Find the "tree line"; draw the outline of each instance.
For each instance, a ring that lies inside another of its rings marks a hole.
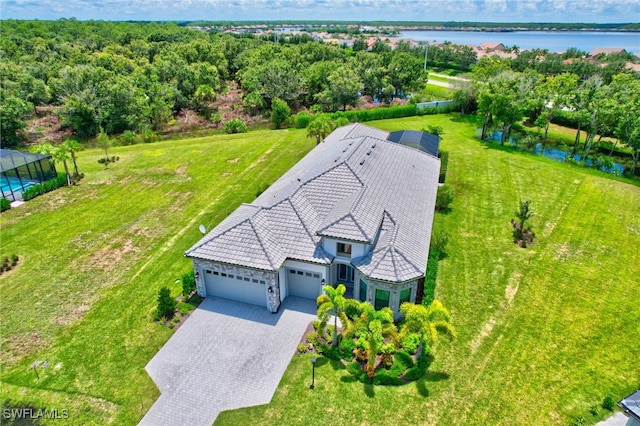
[[[109,135],[160,129],[182,109],[191,108],[209,119],[211,103],[234,83],[244,91],[243,108],[253,114],[269,112],[275,99],[283,100],[291,109],[310,108],[325,111],[335,111],[355,104],[360,96],[370,96],[384,102],[418,89],[426,81],[420,52],[405,48],[392,50],[381,42],[371,52],[315,42],[309,37],[301,37],[292,43],[288,40],[276,43],[268,38],[199,31],[171,23],[140,23],[62,20],[55,21],[3,21],[3,36],[0,42],[0,77],[3,83],[0,102],[2,142],[6,146],[16,146],[24,137],[25,121],[38,113],[38,107],[48,105],[57,106],[62,123],[81,138],[94,137],[102,130]]]
[[[513,62],[492,58],[483,57],[474,67],[471,80],[459,83],[454,95],[462,113],[477,111],[483,118],[481,139],[486,139],[491,129],[498,129],[500,133],[500,142],[504,144],[515,124],[523,120],[540,128],[542,135],[542,150],[546,145],[550,124],[557,120],[574,127],[576,131],[572,155],[580,149],[583,159],[588,158],[596,143],[604,136],[612,137],[632,150],[633,165],[630,174],[634,174],[640,155],[640,79],[631,73],[623,72],[610,76],[610,81],[605,81],[604,75],[596,74],[583,78],[577,74],[568,72],[546,75],[540,73],[533,68],[527,68],[521,72],[513,69]]]

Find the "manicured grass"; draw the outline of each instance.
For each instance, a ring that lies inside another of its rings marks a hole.
[[[451,89],[444,87],[431,84],[426,84],[426,89],[425,87],[424,93],[428,96],[430,96],[435,99],[441,100],[445,100],[451,98]]]
[[[144,370],[146,364],[173,332],[152,322],[151,318],[159,287],[169,286],[176,297],[182,289],[174,281],[192,267],[182,253],[201,237],[197,227],[202,222],[209,230],[243,202],[252,202],[260,185],[273,182],[315,145],[302,130],[277,131],[258,131],[240,135],[225,135],[115,148],[109,152],[121,159],[106,170],[97,163],[101,151],[90,150],[79,153],[79,167],[87,175],[79,186],[61,189],[37,198],[0,216],[2,252],[19,254],[21,261],[16,269],[0,276],[2,349],[0,399],[27,402],[41,408],[67,409],[74,424],[136,424],[160,394]],[[36,380],[31,364],[36,360],[49,361],[49,367],[39,370],[40,379]]]
[[[640,288],[637,281],[640,274],[640,187],[594,171],[571,167],[551,160],[478,142],[472,138],[477,124],[453,115],[401,119],[367,123],[386,130],[419,129],[429,124],[442,126],[445,131],[441,148],[450,153],[447,181],[455,196],[450,214],[437,214],[435,227],[449,232],[448,257],[439,264],[436,296],[450,309],[459,337],[453,344],[440,344],[429,374],[417,383],[398,388],[368,387],[354,381],[347,372],[322,359],[316,371],[316,390],[308,390],[311,371],[309,355],[295,356],[270,404],[222,413],[215,424],[387,424],[451,424],[491,425],[500,424],[569,424],[581,415],[591,424],[607,415],[601,408],[597,417],[589,413],[590,406],[598,406],[608,394],[617,400],[635,390],[640,382],[637,343],[640,339]],[[512,243],[510,223],[520,200],[530,199],[536,216],[530,221],[537,238],[533,246],[524,250]]]
[[[472,138],[478,123],[452,115],[419,117],[366,123],[387,130],[420,129],[430,124],[444,127],[442,148],[450,153],[447,181],[455,196],[450,214],[437,216],[435,226],[449,233],[448,257],[439,263],[436,295],[451,311],[459,336],[457,342],[436,347],[436,359],[425,379],[403,387],[370,387],[354,381],[346,371],[320,358],[314,391],[309,390],[310,370],[309,355],[294,357],[271,404],[220,414],[219,424],[419,424],[510,424],[567,424],[579,415],[595,422],[588,409],[610,394],[615,400],[633,391],[640,382],[637,345],[640,290],[636,284],[640,271],[640,187],[592,170],[576,168],[547,159],[477,142]],[[181,140],[112,149],[122,159],[106,171],[96,162],[101,152],[91,149],[80,154],[80,167],[88,175],[78,187],[60,189],[0,215],[2,254],[19,254],[21,261],[17,269],[0,277],[2,350],[0,398],[26,402],[45,409],[67,409],[74,424],[136,424],[160,394],[143,368],[173,332],[150,321],[158,289],[168,285],[176,296],[182,290],[173,282],[191,267],[183,252],[199,239],[198,223],[210,229],[243,202],[251,202],[261,184],[273,182],[316,143],[302,130],[282,130]],[[510,221],[521,199],[531,199],[535,215],[531,223],[538,237],[534,247],[524,250],[512,244]],[[31,365],[37,359],[51,362],[36,381]]]

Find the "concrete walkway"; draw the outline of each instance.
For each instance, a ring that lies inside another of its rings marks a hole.
[[[264,308],[218,298],[206,298],[147,365],[146,370],[159,388],[161,395],[139,424],[152,426],[169,425],[212,425],[220,411],[269,403],[309,322],[315,319],[316,308],[315,301],[289,296],[276,314],[271,314]]]
[[[596,426],[624,426],[628,423],[628,418],[624,413],[620,412],[616,412],[615,414],[608,418],[602,421],[597,423]]]

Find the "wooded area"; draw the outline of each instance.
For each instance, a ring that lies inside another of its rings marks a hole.
[[[55,21],[3,21],[3,36],[0,42],[2,88],[0,105],[2,142],[5,147],[18,146],[27,139],[25,121],[38,116],[38,107],[50,106],[64,127],[81,139],[95,137],[101,130],[110,135],[157,132],[162,129],[183,110],[193,110],[205,120],[221,122],[213,102],[235,86],[241,90],[242,100],[231,106],[248,115],[271,116],[276,127],[282,125],[291,111],[332,112],[356,107],[363,97],[382,106],[420,92],[428,78],[425,68],[425,47],[400,40],[393,50],[382,38],[368,44],[364,35],[356,36],[352,44],[339,46],[315,40],[308,34],[265,34],[257,37],[249,33],[231,34],[217,30],[201,31],[182,23],[77,21],[73,18]],[[464,114],[479,110],[486,118],[484,131],[491,124],[501,128],[505,138],[514,124],[524,119],[546,130],[552,120],[577,128],[576,142],[580,142],[580,130],[587,133],[583,148],[587,153],[596,136],[612,136],[631,147],[637,163],[640,134],[638,74],[626,68],[631,55],[618,53],[592,58],[574,48],[559,54],[540,49],[518,53],[516,58],[483,57],[479,61],[473,48],[447,43],[429,47],[428,65],[471,72],[469,81],[459,81],[454,96]]]

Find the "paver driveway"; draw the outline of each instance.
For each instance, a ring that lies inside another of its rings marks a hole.
[[[289,296],[276,314],[271,314],[264,308],[218,298],[206,298],[147,365],[146,370],[161,391],[161,395],[139,424],[156,426],[165,425],[211,425],[221,411],[231,409],[269,403],[309,322],[314,319],[316,310],[315,301]]]

